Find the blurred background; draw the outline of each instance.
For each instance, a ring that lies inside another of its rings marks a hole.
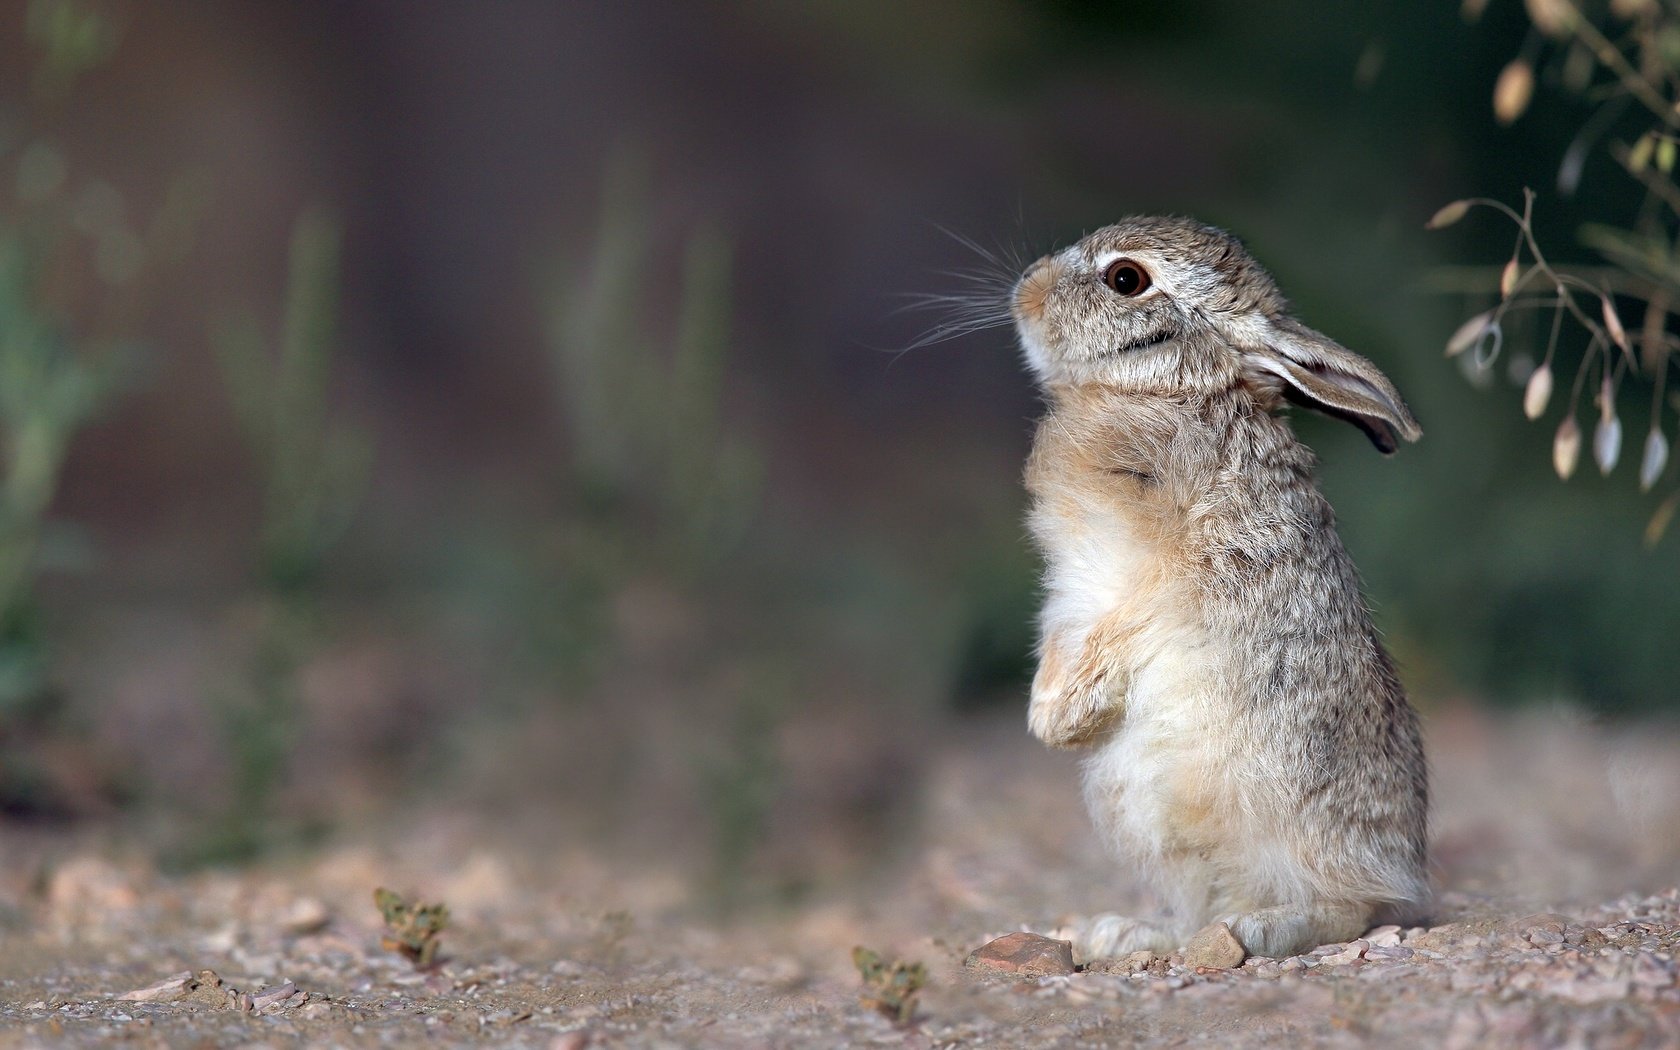
[[[6,458],[0,519],[0,810],[13,826],[120,825],[180,867],[295,849],[404,807],[443,805],[636,855],[677,856],[710,900],[796,896],[891,856],[914,826],[929,756],[971,740],[966,726],[1021,722],[1037,595],[1019,477],[1038,403],[1003,328],[918,345],[949,317],[904,308],[914,295],[972,292],[963,271],[998,273],[1130,212],[1187,213],[1240,234],[1310,323],[1378,362],[1411,400],[1427,437],[1383,461],[1352,427],[1299,417],[1386,635],[1435,733],[1466,708],[1563,705],[1587,718],[1673,718],[1677,543],[1642,541],[1666,488],[1642,495],[1631,466],[1554,475],[1550,424],[1524,420],[1519,387],[1546,340],[1510,327],[1503,357],[1480,368],[1441,350],[1462,319],[1491,304],[1517,228],[1488,211],[1433,233],[1423,224],[1450,199],[1538,192],[1534,226],[1553,263],[1597,263],[1576,228],[1635,222],[1645,193],[1606,149],[1587,152],[1572,196],[1557,191],[1559,162],[1596,109],[1566,81],[1567,56],[1514,0],[1477,4],[922,2],[467,3],[13,0],[0,4],[0,412]],[[1532,102],[1496,118],[1494,82],[1519,54],[1535,72]],[[1643,437],[1649,386],[1629,396],[1628,446]]]

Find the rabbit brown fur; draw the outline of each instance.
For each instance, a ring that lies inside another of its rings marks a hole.
[[[1378,922],[1415,920],[1426,903],[1426,771],[1417,721],[1370,619],[1358,577],[1313,477],[1315,459],[1276,412],[1293,400],[1357,423],[1385,453],[1421,431],[1391,383],[1368,362],[1294,320],[1269,277],[1228,234],[1186,219],[1137,218],[1109,227],[1034,265],[1016,284],[1012,307],[1022,347],[1048,401],[1027,468],[1031,528],[1047,562],[1039,664],[1029,706],[1029,729],[1049,746],[1090,749],[1084,766],[1085,800],[1105,838],[1154,882],[1170,906],[1160,922],[1104,916],[1086,925],[1077,944],[1084,958],[1177,948],[1202,924],[1223,919],[1250,954],[1278,957],[1356,936]],[[1105,271],[1129,266],[1141,272],[1146,287],[1129,295],[1105,283]]]

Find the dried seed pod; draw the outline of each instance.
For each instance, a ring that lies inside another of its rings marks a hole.
[[[1630,171],[1637,173],[1642,171],[1649,165],[1655,146],[1655,139],[1649,132],[1639,138],[1629,152],[1626,163]]]
[[[1440,208],[1425,225],[1426,229],[1434,230],[1451,226],[1463,218],[1471,206],[1471,202],[1467,200],[1456,200]]]
[[[1490,310],[1477,315],[1464,322],[1452,335],[1446,344],[1446,356],[1452,357],[1462,353],[1478,341],[1492,324],[1494,312]]]
[[[1622,427],[1619,419],[1612,411],[1601,416],[1595,430],[1593,445],[1594,458],[1602,474],[1607,475],[1614,467],[1619,458],[1622,438]]]
[[[1526,60],[1519,58],[1506,65],[1500,74],[1496,83],[1493,98],[1493,109],[1497,120],[1502,124],[1508,125],[1516,121],[1528,107],[1532,97],[1534,86],[1534,75],[1532,67]]]
[[[1572,197],[1578,188],[1588,152],[1586,145],[1587,140],[1577,139],[1565,152],[1560,163],[1556,180],[1559,193],[1566,197]]]
[[[1581,441],[1581,433],[1573,415],[1565,419],[1558,429],[1554,438],[1553,459],[1554,468],[1560,479],[1567,481],[1575,471],[1579,456]]]
[[[1503,344],[1503,328],[1496,319],[1489,323],[1474,343],[1472,357],[1476,368],[1484,371],[1490,368],[1499,355]]]
[[[1523,400],[1523,409],[1526,417],[1530,420],[1535,420],[1545,413],[1553,388],[1553,375],[1549,362],[1544,362],[1531,374],[1526,385]]]
[[[1520,265],[1517,258],[1513,257],[1507,263],[1502,271],[1500,281],[1500,294],[1502,299],[1508,299],[1515,288],[1520,275]]]
[[[1563,39],[1567,37],[1573,24],[1574,8],[1564,0],[1525,0],[1524,6],[1531,21],[1538,30],[1555,39]]]
[[[1666,437],[1658,427],[1653,426],[1647,437],[1642,454],[1639,478],[1642,491],[1649,491],[1660,477],[1666,465],[1669,448]]]
[[[1625,352],[1629,351],[1629,346],[1626,333],[1612,300],[1609,296],[1604,296],[1601,300],[1603,317],[1607,332],[1614,343]]]
[[[1655,158],[1657,167],[1663,174],[1672,174],[1675,165],[1677,144],[1674,139],[1665,136],[1657,142]]]

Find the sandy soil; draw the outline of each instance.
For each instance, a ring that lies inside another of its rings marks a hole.
[[[1680,1046],[1680,731],[1662,726],[1602,727],[1562,713],[1504,721],[1459,711],[1430,719],[1442,903],[1432,928],[1389,930],[1292,960],[1250,960],[1238,970],[1195,971],[1163,959],[1135,974],[1120,967],[1039,978],[984,976],[962,966],[971,949],[1011,929],[1045,930],[1094,910],[1147,910],[1149,902],[1090,841],[1069,761],[1036,748],[1013,719],[970,726],[935,763],[916,845],[884,870],[792,905],[721,923],[704,920],[676,866],[532,844],[540,839],[472,814],[415,813],[311,854],[238,872],[160,875],[117,829],[69,836],[6,830],[0,838],[0,1046],[453,1044],[486,1041],[521,1046],[1122,1046],[1133,1045]],[[450,904],[441,963],[425,972],[380,946],[380,921],[369,896],[384,884]],[[900,1026],[860,1004],[855,944],[928,966],[912,1023]]]

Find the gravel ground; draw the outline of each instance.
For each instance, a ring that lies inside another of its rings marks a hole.
[[[1671,726],[1602,727],[1562,714],[1511,721],[1456,710],[1430,719],[1441,905],[1431,927],[1381,930],[1289,960],[1251,960],[1236,970],[1190,969],[1175,958],[1114,961],[1071,974],[1026,978],[964,968],[971,950],[1014,929],[1050,930],[1085,913],[1149,905],[1090,841],[1069,760],[1038,750],[1015,722],[970,726],[933,765],[917,846],[884,870],[801,903],[721,924],[700,919],[682,871],[652,861],[534,845],[543,840],[468,814],[416,813],[307,856],[240,871],[164,877],[115,829],[72,836],[0,832],[0,1046],[155,1045],[348,1045],[482,1042],[539,1047],[742,1046],[1125,1046],[1131,1044],[1680,1047],[1680,734]],[[371,890],[389,884],[451,906],[440,963],[424,972],[382,946]],[[900,1025],[861,1004],[855,944],[926,965],[928,979],[909,1024]]]

